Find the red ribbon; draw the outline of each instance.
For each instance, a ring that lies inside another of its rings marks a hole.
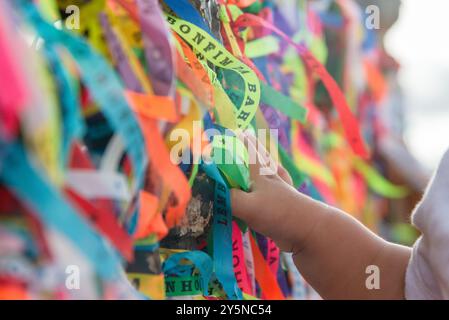
[[[356,154],[363,158],[368,158],[369,154],[362,137],[358,121],[352,113],[342,92],[338,85],[326,69],[313,55],[304,44],[295,43],[293,40],[280,30],[265,20],[255,15],[245,13],[239,16],[235,22],[233,27],[264,27],[272,31],[278,35],[289,44],[293,46],[301,57],[307,68],[318,75],[326,88],[337,111],[341,120],[346,138],[352,149]]]

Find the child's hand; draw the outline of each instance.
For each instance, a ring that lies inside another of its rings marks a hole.
[[[274,161],[262,144],[258,143],[255,137],[249,134],[243,134],[240,138],[244,141],[251,158],[255,158],[255,163],[250,164],[250,192],[246,192],[236,189],[231,189],[231,201],[233,214],[246,222],[254,230],[272,238],[285,251],[291,251],[293,246],[286,236],[291,233],[287,229],[294,227],[285,223],[285,219],[286,213],[291,212],[291,207],[298,193],[292,186],[292,179],[286,170]],[[265,172],[271,172],[268,176]]]
[[[273,239],[282,251],[293,252],[294,262],[303,276],[323,298],[342,299],[370,299],[374,298],[391,299],[404,298],[404,285],[405,271],[410,257],[411,249],[388,243],[371,232],[359,222],[349,215],[337,209],[312,199],[296,191],[291,185],[291,179],[282,167],[275,165],[274,161],[262,147],[256,148],[257,142],[254,137],[246,135],[244,138],[250,155],[257,155],[255,164],[250,164],[251,187],[248,193],[235,189],[231,190],[231,203],[234,215],[244,220],[252,229]],[[377,266],[382,273],[382,286],[380,290],[368,290],[365,282],[367,278],[366,268],[372,265]],[[267,167],[271,169],[271,175],[262,175],[268,171]]]

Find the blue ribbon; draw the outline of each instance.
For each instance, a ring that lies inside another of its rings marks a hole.
[[[175,12],[177,16],[186,21],[190,22],[194,24],[205,31],[211,36],[215,39],[216,38],[211,31],[208,25],[204,21],[204,20],[197,10],[192,5],[189,1],[185,0],[164,0],[165,3]]]
[[[218,169],[215,164],[203,164],[200,165],[207,175],[215,181],[214,204],[213,229],[213,259],[215,273],[217,278],[220,282],[229,299],[238,300],[242,300],[242,294],[236,280],[233,268],[232,243],[232,217],[229,190]]]
[[[172,255],[164,262],[163,269],[165,275],[175,274],[181,276],[190,275],[191,267],[189,266],[180,265],[180,261],[185,259],[191,261],[195,266],[199,270],[201,278],[203,290],[203,293],[206,297],[208,294],[208,288],[209,282],[211,278],[213,270],[212,264],[212,260],[209,255],[201,251],[190,251],[186,252],[176,253]]]
[[[85,129],[85,127],[80,110],[78,107],[80,103],[73,84],[71,82],[70,76],[64,66],[58,54],[54,48],[50,46],[44,46],[45,54],[49,62],[55,78],[57,82],[58,90],[62,112],[61,113],[63,125],[63,133],[62,152],[64,163],[67,162],[71,144],[75,138],[81,137]]]

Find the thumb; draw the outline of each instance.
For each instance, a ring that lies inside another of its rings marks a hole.
[[[231,206],[233,215],[247,222],[251,217],[255,209],[254,199],[253,198],[253,194],[237,189],[230,189],[231,197]]]

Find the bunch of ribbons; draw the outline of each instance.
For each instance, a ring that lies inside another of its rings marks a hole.
[[[401,198],[409,192],[406,188],[392,184],[381,175],[381,170],[370,157],[378,138],[386,130],[378,116],[378,107],[388,94],[389,88],[378,62],[379,49],[372,31],[365,29],[363,13],[353,1],[259,0],[71,0],[13,0],[0,2],[0,298],[37,299],[162,299],[166,298],[219,299],[309,299],[318,297],[297,271],[289,254],[281,252],[272,240],[256,233],[232,216],[229,193],[230,188],[248,189],[250,185],[246,152],[231,150],[227,146],[238,144],[234,131],[267,129],[267,149],[289,172],[297,189],[313,198],[344,209],[375,230],[381,217],[381,200],[386,197]],[[194,137],[196,131],[205,137],[199,145],[192,139],[172,139],[180,129]],[[215,158],[223,154],[232,158],[231,164],[223,164]],[[173,159],[174,148],[179,158],[190,160],[176,163]],[[202,161],[202,154],[212,153],[212,161]],[[270,136],[274,129],[279,139]],[[217,134],[207,135],[211,128]]]

